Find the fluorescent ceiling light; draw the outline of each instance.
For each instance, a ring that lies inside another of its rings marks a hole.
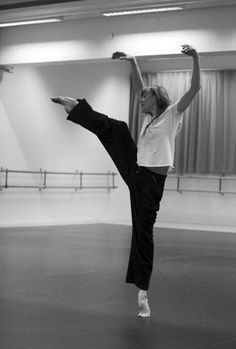
[[[104,16],[115,16],[128,15],[139,14],[148,13],[163,12],[170,11],[181,10],[184,8],[180,7],[168,7],[164,8],[164,7],[162,8],[153,8],[145,9],[135,10],[131,10],[115,12],[103,13]]]
[[[16,22],[0,23],[0,27],[5,27],[18,26],[25,25],[38,24],[49,23],[58,22],[62,20],[59,18],[51,18],[49,19],[40,19],[36,20],[22,21]]]

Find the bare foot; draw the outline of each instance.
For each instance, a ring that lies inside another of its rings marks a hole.
[[[51,100],[55,103],[56,103],[60,104],[64,106],[67,113],[70,113],[74,107],[78,104],[78,101],[74,99],[69,97],[64,97],[58,96],[56,97],[52,97]]]
[[[138,303],[140,311],[139,312],[138,316],[145,318],[150,317],[150,313],[151,313],[148,303],[147,292],[142,290],[140,290],[138,294]]]

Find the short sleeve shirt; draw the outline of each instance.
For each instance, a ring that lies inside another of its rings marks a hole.
[[[179,113],[177,107],[178,101],[167,108],[159,117],[151,121],[154,118],[149,114],[145,116],[139,138],[138,145],[138,165],[148,167],[156,167],[169,166],[173,167],[174,160],[175,146],[175,139],[176,135],[180,130],[182,126],[183,118],[183,113]],[[146,126],[151,122],[151,123],[148,127]]]

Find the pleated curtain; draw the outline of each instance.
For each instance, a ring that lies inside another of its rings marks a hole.
[[[175,155],[174,172],[178,173],[197,174],[236,174],[236,71],[225,71],[202,71],[201,76],[201,89],[188,109],[184,112],[184,120],[182,129],[176,138],[176,148]],[[192,72],[188,71],[178,71],[176,72],[144,73],[143,79],[146,86],[160,85],[166,88],[173,103],[181,98],[190,87]],[[133,138],[137,143],[143,120],[143,116],[140,109],[139,100],[139,95],[134,92],[132,79],[131,78],[130,99],[129,128]]]

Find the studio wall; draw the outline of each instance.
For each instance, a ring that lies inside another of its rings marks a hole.
[[[110,20],[105,22],[100,20],[64,23],[26,28],[0,30],[0,64],[12,64],[16,67],[13,74],[4,73],[0,86],[0,166],[11,169],[34,170],[42,169],[58,171],[117,171],[110,158],[94,135],[66,120],[64,109],[50,101],[50,97],[56,95],[66,95],[74,97],[85,97],[94,108],[113,117],[128,122],[130,70],[128,62],[114,62],[110,60],[112,52],[119,49],[130,52],[138,56],[155,55],[176,55],[180,50],[180,45],[185,42],[195,45],[200,51],[206,53],[236,51],[235,8],[229,9],[198,10],[175,14],[166,14],[160,17],[148,17]],[[0,226],[64,224],[73,224],[87,222],[131,223],[128,191],[119,175],[116,180],[118,188],[109,192],[105,190],[51,190],[39,191],[35,189],[3,189],[0,193]],[[184,225],[188,224],[227,228],[233,230],[236,225],[236,200],[234,195],[227,195],[196,193],[181,193],[165,191],[157,224],[162,225]]]

